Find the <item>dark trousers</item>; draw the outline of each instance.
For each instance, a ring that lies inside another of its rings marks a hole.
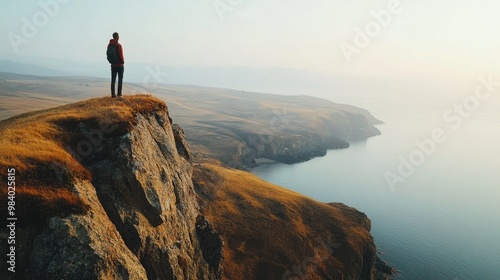
[[[112,96],[115,96],[115,85],[117,74],[118,76],[118,96],[121,96],[122,94],[122,85],[124,69],[124,66],[112,66],[111,69],[111,92]]]

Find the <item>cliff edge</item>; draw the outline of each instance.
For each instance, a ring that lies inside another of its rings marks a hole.
[[[17,218],[15,248],[15,273],[5,270],[0,271],[1,279],[220,279],[222,274],[221,255],[222,241],[200,214],[193,188],[191,156],[181,128],[171,123],[165,103],[150,96],[132,96],[120,99],[100,98],[19,116],[0,122],[1,170],[15,169],[16,189],[14,214]],[[0,241],[2,252],[6,252],[8,232],[2,228]],[[7,205],[6,186],[2,191],[2,205]]]
[[[390,278],[395,271],[378,258],[373,238],[370,233],[371,221],[364,213],[340,203],[321,203],[293,191],[266,182],[250,173],[225,167],[215,162],[203,162],[195,165],[193,177],[195,188],[199,196],[202,212],[210,220],[225,242],[223,250],[224,279],[278,279],[282,280],[295,279],[317,279],[382,280]]]

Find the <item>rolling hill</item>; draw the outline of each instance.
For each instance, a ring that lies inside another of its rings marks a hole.
[[[139,85],[129,84],[125,90],[129,92],[148,92],[152,89],[156,96],[168,102],[169,108],[176,120],[185,130],[195,158],[213,158],[221,161],[230,166],[245,169],[255,166],[262,159],[291,163],[303,161],[325,154],[328,149],[348,148],[348,141],[364,140],[381,133],[374,125],[382,123],[365,110],[352,106],[336,103],[323,99],[307,96],[263,94],[225,89],[193,86],[165,85],[158,85],[148,88]],[[109,90],[109,82],[103,79],[84,77],[42,77],[5,73],[0,73],[0,119],[31,110],[47,108],[93,97],[106,96]]]

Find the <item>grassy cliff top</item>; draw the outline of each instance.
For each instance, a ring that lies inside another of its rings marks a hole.
[[[107,98],[95,98],[54,108],[22,114],[0,122],[0,167],[3,173],[12,168],[16,169],[16,197],[18,201],[24,200],[26,205],[42,204],[39,208],[56,210],[56,205],[73,209],[79,209],[83,208],[76,195],[69,190],[73,179],[91,179],[91,174],[77,159],[75,155],[88,149],[89,145],[81,145],[83,140],[87,144],[91,142],[92,135],[85,135],[81,127],[102,133],[123,134],[130,129],[135,120],[135,115],[160,110],[167,110],[164,102],[151,96],[145,95],[136,95],[117,99]],[[2,188],[1,200],[5,200],[6,188]]]
[[[125,128],[129,128],[134,121],[134,116],[139,113],[149,112],[160,109],[167,109],[164,102],[151,96],[143,95],[136,95],[118,99],[106,98],[97,98],[49,109],[23,114],[0,122],[0,166],[14,168],[20,172],[27,171],[35,166],[38,162],[58,163],[76,167],[75,159],[65,148],[69,134],[74,136],[76,127],[81,123],[96,125],[104,131],[112,126],[120,126],[120,132]],[[78,174],[84,171],[75,169]]]

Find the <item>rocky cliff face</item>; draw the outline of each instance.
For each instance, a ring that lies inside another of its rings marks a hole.
[[[16,168],[16,259],[15,274],[1,269],[0,279],[266,279],[378,279],[384,269],[391,270],[377,260],[368,218],[354,209],[338,204],[327,205],[262,181],[249,173],[224,167],[217,163],[197,163],[193,172],[192,157],[182,129],[172,123],[165,103],[150,96],[138,95],[118,99],[100,98],[22,115],[0,122],[0,171]],[[274,157],[309,155],[310,151],[305,147],[316,141],[318,146],[329,145],[325,138],[310,138],[290,133],[271,142],[260,151]],[[9,233],[4,227],[0,231],[0,251],[7,252]],[[7,195],[4,186],[0,191],[0,203],[7,206]]]
[[[16,277],[27,279],[220,279],[222,274],[221,261],[222,241],[204,217],[200,215],[198,203],[193,189],[191,156],[181,128],[172,124],[164,103],[158,100],[154,110],[139,110],[141,98],[130,98],[118,100],[101,116],[59,119],[50,124],[65,130],[63,140],[57,144],[71,153],[90,173],[89,179],[70,176],[69,188],[86,207],[84,213],[58,213],[36,223],[27,223],[17,230],[18,251]],[[119,114],[124,110],[133,110],[131,119],[119,123],[114,115],[104,127],[108,115]],[[5,253],[6,235],[2,229],[1,251]],[[14,275],[2,269],[0,278],[5,279]],[[56,170],[50,175],[67,174],[67,170]],[[78,106],[85,108],[96,104],[81,102]],[[53,165],[53,169],[67,169],[67,166]],[[41,210],[31,208],[25,215]]]
[[[349,143],[339,137],[333,136],[326,136],[313,133],[296,134],[277,132],[269,135],[261,134],[255,134],[241,133],[241,139],[246,139],[246,141],[242,141],[236,153],[233,154],[230,161],[224,161],[226,164],[243,169],[257,165],[256,159],[266,159],[289,164],[306,161],[319,156],[325,156],[328,149],[341,149],[349,147]]]
[[[225,156],[221,156],[217,158],[232,167],[243,169],[256,166],[256,159],[263,158],[288,164],[306,161],[319,156],[324,156],[331,149],[342,149],[350,147],[348,141],[360,141],[380,134],[379,130],[370,123],[364,115],[343,111],[339,112],[335,111],[327,113],[324,117],[316,119],[314,124],[299,124],[299,119],[294,119],[295,123],[290,122],[285,129],[263,129],[256,133],[252,129],[244,130],[228,126],[224,128],[232,132],[218,135],[219,141],[224,141],[228,143]],[[197,139],[188,139],[196,144],[201,141]],[[190,126],[188,131],[195,135],[199,132],[193,132]],[[231,146],[236,146],[230,154]],[[315,111],[311,111],[312,116]],[[228,138],[229,140],[219,138]]]

